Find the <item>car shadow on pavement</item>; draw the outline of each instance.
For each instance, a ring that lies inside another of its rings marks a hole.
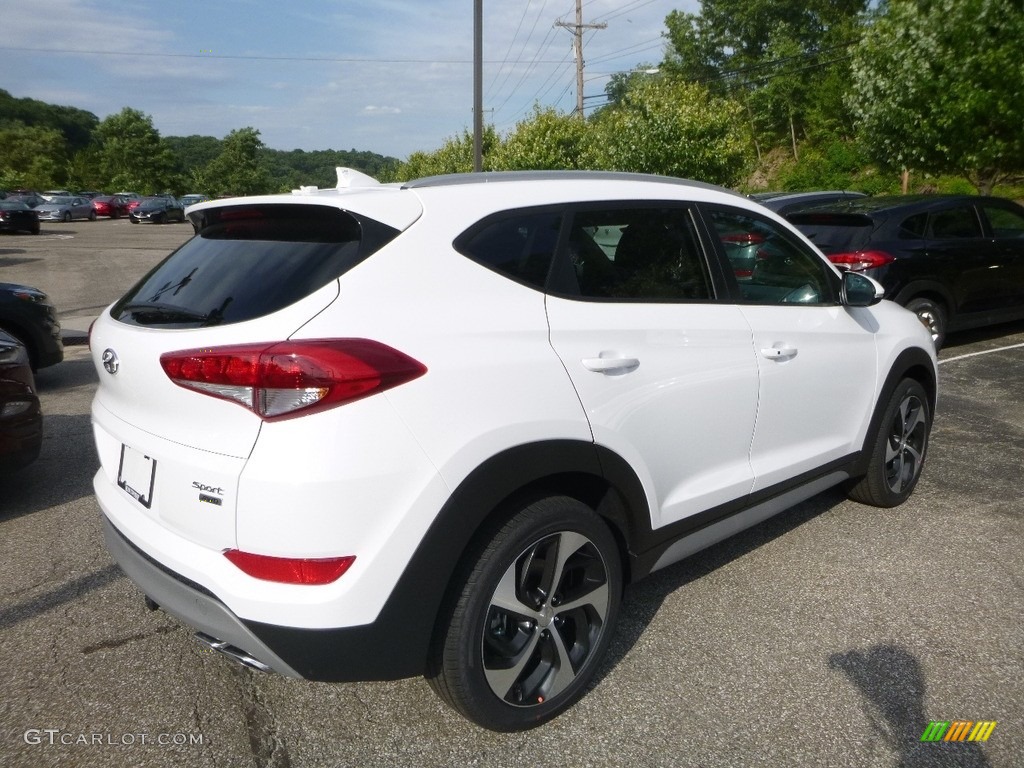
[[[970,330],[950,333],[947,337],[943,347],[945,349],[956,347],[1013,336],[1024,333],[1024,321],[1016,321]]]
[[[630,651],[645,632],[667,597],[686,585],[703,577],[826,512],[845,501],[846,495],[840,486],[825,491],[790,509],[729,538],[680,562],[655,573],[628,587],[625,592],[616,630],[605,660],[592,685],[597,685]]]
[[[854,650],[833,654],[828,661],[829,667],[844,674],[862,696],[865,713],[878,734],[898,756],[896,764],[902,768],[987,768],[990,764],[977,743],[949,741],[939,744],[921,740],[928,723],[924,708],[926,684],[922,665],[913,654],[900,645],[883,644],[864,650]]]
[[[115,563],[93,572],[86,574],[50,591],[29,600],[0,609],[0,630],[9,628],[21,622],[81,598],[85,593],[101,588],[114,581],[125,578],[123,572]]]
[[[38,393],[42,399],[48,394],[86,385],[95,385],[98,379],[95,368],[90,357],[84,355],[73,359],[66,359],[57,365],[41,369],[36,372],[35,377]],[[47,403],[43,403],[44,420],[47,414]]]
[[[75,501],[93,495],[92,478],[100,465],[92,441],[91,421],[89,415],[48,415],[44,414],[44,430],[43,445],[38,459],[27,467],[0,476],[0,521],[11,519]]]

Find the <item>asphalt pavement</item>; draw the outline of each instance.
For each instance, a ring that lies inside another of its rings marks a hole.
[[[186,628],[165,613],[146,611],[141,594],[114,565],[104,549],[91,479],[98,466],[88,413],[97,377],[82,338],[93,318],[191,233],[189,226],[133,227],[123,220],[51,225],[39,236],[0,237],[0,280],[33,284],[48,291],[62,310],[67,360],[37,375],[47,426],[41,459],[17,474],[0,480],[0,767],[56,766],[560,766],[676,766],[707,768],[742,766],[1021,766],[1024,759],[1024,507],[1020,489],[1024,459],[1024,323],[953,337],[941,354],[941,394],[925,473],[912,499],[893,511],[867,508],[831,491],[629,588],[608,660],[592,690],[573,709],[544,727],[522,734],[494,734],[471,725],[444,707],[422,680],[334,685],[296,681],[243,669],[197,645]],[[996,721],[985,743],[921,742],[929,721]]]

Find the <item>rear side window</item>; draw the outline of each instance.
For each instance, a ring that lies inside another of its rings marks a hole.
[[[500,273],[539,289],[544,288],[558,239],[562,216],[555,212],[528,212],[518,211],[498,215],[481,222],[456,239],[453,245],[457,251],[477,262]]]
[[[982,236],[979,220],[972,207],[962,207],[939,212],[932,215],[931,228],[932,237],[953,239],[964,238],[978,238]]]
[[[712,300],[713,296],[710,277],[697,239],[689,209],[675,207],[638,207],[615,205],[605,209],[579,211],[574,215],[568,239],[568,255],[581,297],[624,301],[675,302]]]
[[[331,207],[307,205],[277,205],[269,206],[232,206],[198,212],[191,217],[198,234],[158,265],[113,307],[110,314],[116,319],[129,324],[174,327],[198,327],[243,322],[275,312],[303,298],[344,273],[397,235],[397,230]]]
[[[1024,215],[1005,208],[986,205],[981,206],[987,218],[993,234],[996,238],[1019,238],[1024,237]]]

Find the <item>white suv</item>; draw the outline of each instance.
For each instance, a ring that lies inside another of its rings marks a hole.
[[[349,681],[425,675],[442,698],[474,722],[499,731],[529,728],[553,717],[581,697],[612,636],[623,586],[838,483],[848,483],[852,498],[883,507],[904,502],[921,474],[936,397],[937,363],[929,334],[913,314],[881,298],[879,285],[858,273],[841,274],[792,227],[757,204],[722,189],[663,177],[600,173],[486,174],[431,178],[391,187],[343,170],[338,189],[206,202],[188,209],[196,234],[101,315],[91,331],[91,349],[101,379],[91,413],[102,467],[94,478],[109,550],[149,599],[199,631],[200,640],[250,666],[314,680]]]

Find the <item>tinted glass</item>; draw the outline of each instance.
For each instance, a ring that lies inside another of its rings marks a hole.
[[[335,279],[399,233],[395,230],[370,220],[359,220],[346,212],[323,206],[285,205],[279,206],[239,206],[207,210],[193,218],[199,233],[163,261],[110,310],[113,317],[127,323],[168,327],[195,327],[246,321],[282,309]]]
[[[826,254],[854,251],[862,249],[876,226],[870,217],[862,214],[832,213],[817,213],[806,212],[793,214],[786,218]]]
[[[705,262],[695,236],[690,211],[680,208],[618,208],[579,212],[574,216],[568,243],[568,254],[579,288],[579,294],[585,297],[666,302],[710,300],[713,294]]]
[[[980,223],[972,207],[960,207],[932,214],[931,229],[932,236],[936,238],[970,238],[981,237]]]
[[[544,287],[557,243],[562,214],[550,212],[514,212],[489,219],[472,228],[456,240],[454,245],[457,250],[477,262],[494,270],[538,288]]]
[[[1000,207],[988,206],[981,206],[988,220],[994,236],[998,238],[1017,238],[1024,237],[1024,215],[1012,210]]]
[[[836,299],[834,275],[816,254],[809,250],[775,223],[738,211],[712,210],[709,218],[734,271],[741,297],[745,302],[763,304],[833,304]]]

